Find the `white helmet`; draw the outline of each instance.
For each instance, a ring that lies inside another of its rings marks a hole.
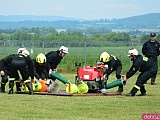
[[[59,49],[59,51],[63,51],[62,52],[67,54],[68,52],[69,54],[68,48],[64,46],[61,46]]]
[[[22,54],[29,55],[29,51],[25,48],[19,48],[17,52],[17,54]]]
[[[17,54],[22,53],[22,51],[23,51],[27,48],[19,48],[17,52]]]
[[[134,55],[137,56],[138,55],[138,51],[134,48],[130,49],[128,52],[128,56]]]

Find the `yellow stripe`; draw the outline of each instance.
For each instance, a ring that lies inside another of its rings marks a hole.
[[[135,88],[140,89],[140,87],[136,85],[135,84]]]
[[[21,82],[19,80],[15,80],[15,82]]]
[[[15,80],[15,78],[9,78],[9,82],[11,80]]]

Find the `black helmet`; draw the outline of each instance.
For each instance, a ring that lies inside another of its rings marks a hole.
[[[155,33],[151,33],[150,35],[151,37],[155,37],[157,35]]]

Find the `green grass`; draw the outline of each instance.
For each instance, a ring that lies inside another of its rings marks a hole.
[[[147,96],[139,97],[141,96],[129,97],[125,97],[124,94],[129,93],[135,83],[137,74],[127,81],[127,85],[124,88],[123,95],[115,96],[97,96],[73,97],[61,96],[41,95],[37,95],[17,94],[9,95],[6,93],[0,95],[0,113],[1,119],[6,120],[141,120],[142,114],[147,113],[160,113],[160,99],[159,92],[160,84],[158,80],[156,81],[157,85],[149,85],[150,81],[146,84]],[[69,80],[74,81],[75,74],[60,74],[64,77]],[[114,72],[110,77],[108,83],[115,79]],[[57,80],[60,86],[60,89],[65,89],[65,85],[61,83]],[[116,86],[115,88],[109,89],[108,92],[116,92],[117,88]],[[139,94],[140,92],[136,93]]]

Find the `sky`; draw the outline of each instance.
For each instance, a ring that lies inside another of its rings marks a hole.
[[[0,15],[35,15],[39,16],[44,15],[55,16],[59,16],[84,19],[116,19],[129,17],[146,14],[153,13],[160,13],[160,0],[0,0]]]

